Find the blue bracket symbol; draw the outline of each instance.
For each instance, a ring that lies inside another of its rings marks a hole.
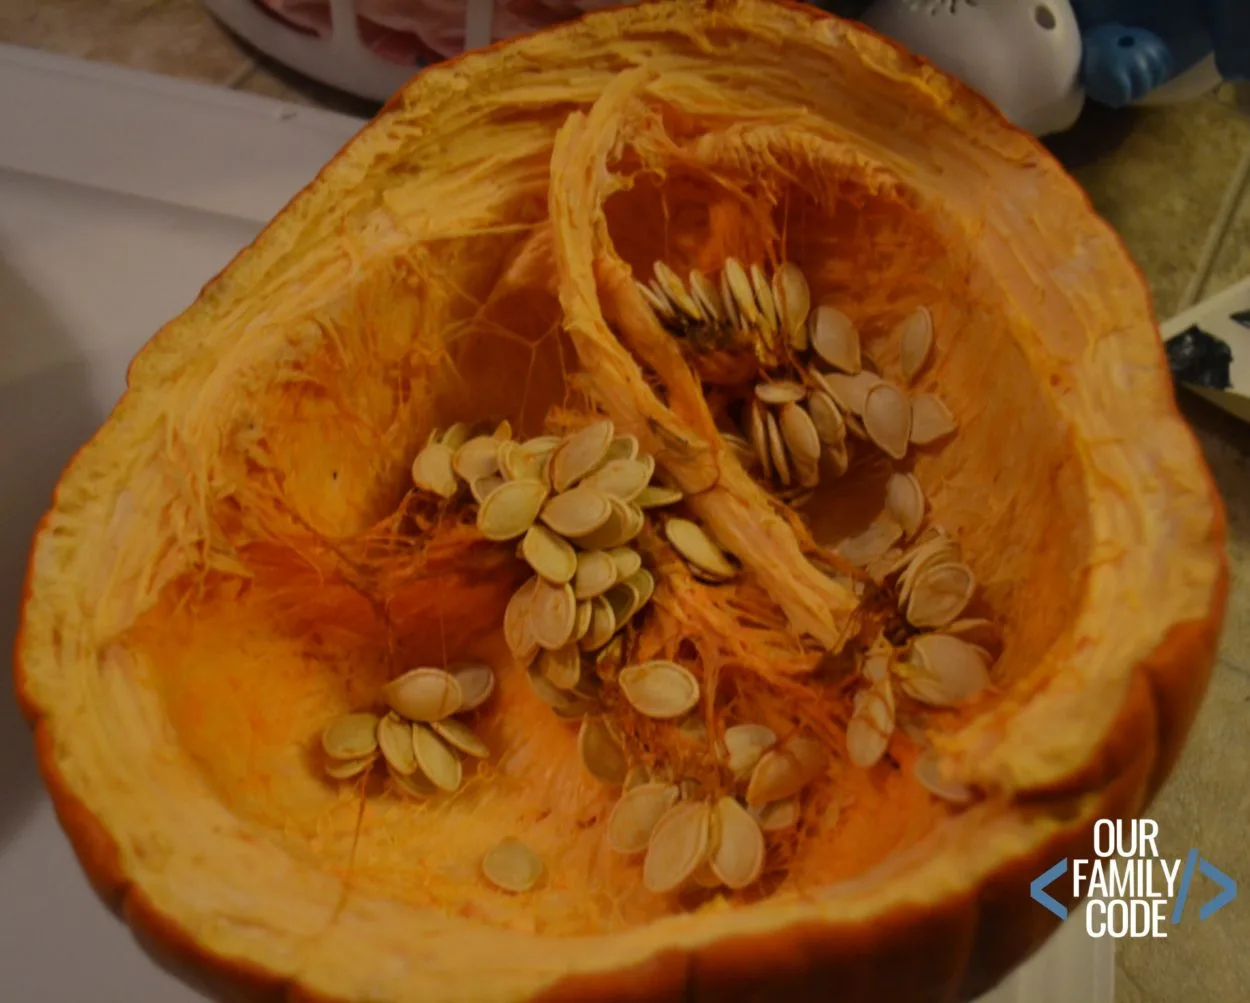
[[[1061,920],[1066,920],[1068,913],[1067,908],[1043,890],[1055,880],[1067,872],[1069,863],[1065,857],[1031,882],[1030,887],[1030,896],[1036,901]]]
[[[1234,899],[1237,894],[1237,882],[1211,864],[1204,858],[1199,861],[1198,867],[1201,873],[1219,885],[1222,890],[1218,896],[1201,907],[1199,914],[1199,920],[1204,921]]]

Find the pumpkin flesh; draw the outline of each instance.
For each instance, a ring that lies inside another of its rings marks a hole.
[[[445,998],[472,972],[474,999],[528,999],[570,974],[618,973],[670,949],[695,953],[732,983],[734,938],[750,937],[756,964],[811,934],[828,958],[924,956],[914,985],[848,984],[848,998],[926,999],[995,978],[1043,937],[1048,924],[1016,917],[1002,944],[987,945],[973,902],[1013,873],[1022,889],[1100,814],[1140,808],[1174,756],[1205,683],[1226,587],[1221,513],[1193,441],[1176,416],[1145,293],[1119,245],[1052,161],[961,89],[857,29],[808,10],[744,0],[715,6],[659,5],[601,15],[424,73],[199,300],[136,358],[127,399],[66,475],[33,557],[18,685],[44,736],[44,764],[116,844],[114,886],[138,889],[149,909],[208,952],[335,998]],[[812,637],[835,649],[854,607],[801,560],[806,546],[863,528],[879,470],[862,470],[818,494],[809,527],[775,514],[747,476],[713,447],[705,377],[650,321],[631,282],[655,261],[713,272],[729,257],[797,262],[817,295],[834,294],[884,369],[898,364],[890,329],[919,304],[933,313],[937,358],[927,376],[956,414],[960,434],[914,463],[935,519],[954,532],[1006,637],[993,697],[943,717],[936,743],[985,798],[961,813],[937,803],[909,775],[917,750],[904,735],[890,746],[899,768],[837,768],[804,805],[804,834],[777,840],[762,884],[691,913],[638,887],[637,863],[605,851],[602,828],[615,796],[581,769],[574,732],[535,699],[498,635],[504,604],[526,574],[509,549],[484,542],[464,520],[413,508],[408,467],[432,427],[505,415],[526,436],[599,405],[642,443],[755,575],[728,608],[668,595],[663,644],[696,643],[705,673],[721,673],[765,724],[803,724],[837,746],[850,698],[839,691],[811,697]],[[472,658],[497,666],[498,687],[479,731],[496,754],[455,797],[426,805],[325,783],[310,757],[311,738],[333,715],[368,705],[397,670]],[[547,862],[548,880],[523,897],[484,890],[478,864],[506,833],[520,834]],[[775,989],[813,969],[801,959],[774,958]],[[590,995],[623,995],[624,975],[582,985]]]

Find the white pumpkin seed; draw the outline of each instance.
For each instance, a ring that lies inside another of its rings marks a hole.
[[[471,434],[471,428],[466,422],[454,422],[441,437],[439,441],[454,453],[464,444]]]
[[[500,421],[493,432],[495,438],[501,440],[508,440],[512,438],[513,429],[510,421],[505,418]]]
[[[617,547],[608,552],[617,568],[617,577],[622,580],[628,578],[642,568],[642,556],[636,551],[628,547]]]
[[[414,751],[421,771],[439,790],[451,792],[458,789],[462,780],[462,764],[458,757],[430,728],[423,724],[413,724]]]
[[[647,509],[661,507],[673,504],[682,500],[683,495],[679,490],[659,485],[649,485],[634,499],[634,503],[642,509]]]
[[[863,369],[859,335],[851,319],[837,308],[823,303],[811,315],[809,334],[811,347],[821,359],[843,373],[855,375]]]
[[[611,495],[605,495],[609,505],[609,517],[602,525],[587,533],[579,535],[574,539],[582,550],[605,550],[622,545],[632,539],[635,529],[634,513],[630,503]]]
[[[541,511],[542,521],[557,534],[567,538],[583,537],[602,527],[612,517],[613,507],[609,496],[589,487],[577,487],[558,495],[546,502]]]
[[[679,802],[669,809],[656,824],[650,839],[643,865],[643,886],[654,894],[664,894],[675,891],[687,882],[708,854],[711,825],[711,806],[704,802]]]
[[[615,433],[613,424],[610,420],[604,419],[592,423],[568,438],[553,452],[550,471],[553,489],[558,492],[564,492],[582,478],[591,473],[604,463]]]
[[[791,797],[761,806],[757,811],[756,816],[761,829],[764,833],[783,831],[796,825],[800,816],[800,807],[797,798]]]
[[[905,668],[900,671],[900,684],[908,695],[930,706],[952,707],[975,697],[992,684],[984,662],[975,646],[954,637],[939,633],[921,634],[913,640]]]
[[[584,480],[584,484],[626,501],[632,501],[646,488],[654,472],[655,462],[651,456],[640,459],[628,459],[610,460]]]
[[[437,668],[416,668],[405,673],[383,686],[382,695],[388,706],[402,717],[412,721],[427,722],[441,719],[459,711],[463,703],[463,696],[458,681],[447,671]]]
[[[911,400],[911,413],[910,442],[920,446],[928,445],[954,432],[957,426],[954,417],[944,403],[933,394],[921,394]]]
[[[930,565],[916,576],[907,600],[906,615],[908,622],[919,628],[938,628],[956,620],[966,607],[975,590],[975,577],[970,568],[962,564],[950,563]]]
[[[846,439],[846,424],[839,409],[831,396],[823,390],[817,390],[811,394],[807,402],[808,414],[815,428],[819,441],[827,446],[840,446]]]
[[[559,649],[570,642],[576,625],[576,599],[571,584],[556,585],[539,578],[530,607],[529,619],[533,636],[539,647],[549,650]]]
[[[430,726],[437,735],[454,748],[475,758],[485,759],[489,757],[489,748],[472,730],[469,726],[454,718],[449,718],[441,721],[431,722]]]
[[[869,768],[877,763],[885,753],[895,728],[895,707],[891,683],[888,675],[876,681],[868,688],[857,693],[853,705],[853,711],[847,727],[847,744],[848,756],[852,763],[861,768]]]
[[[866,370],[850,375],[838,372],[822,373],[814,369],[808,372],[815,383],[832,397],[847,419],[848,427],[854,428],[849,417],[863,415],[867,394],[883,381],[879,376]]]
[[[746,793],[747,804],[755,807],[792,797],[823,773],[828,763],[827,751],[814,739],[797,736],[764,753],[751,774]]]
[[[454,496],[459,486],[452,464],[453,454],[451,449],[441,443],[435,443],[424,448],[414,459],[411,471],[412,479],[416,488],[438,495],[446,500]]]
[[[321,745],[326,755],[333,759],[346,761],[359,759],[373,755],[378,746],[377,731],[379,720],[377,715],[365,712],[342,715],[330,722],[321,733]]]
[[[336,780],[345,780],[354,778],[369,770],[377,758],[375,754],[348,760],[337,759],[331,760],[325,764],[324,769],[328,776]]]
[[[581,551],[575,555],[575,575],[573,579],[574,595],[579,600],[588,600],[606,592],[618,581],[619,573],[616,563],[610,553],[601,550]]]
[[[818,464],[821,454],[821,442],[813,420],[805,409],[798,404],[792,403],[781,406],[778,423],[779,423],[781,434],[790,455],[800,466]]]
[[[748,424],[747,434],[760,466],[763,478],[767,480],[772,477],[773,469],[766,419],[766,411],[762,403],[757,399],[753,399],[747,409]]]
[[[990,620],[982,618],[969,618],[953,621],[943,627],[943,632],[949,635],[956,636],[989,652],[997,651],[1001,647],[1002,637],[1000,628]]]
[[[498,470],[498,453],[501,442],[492,436],[483,435],[468,440],[456,451],[453,461],[454,472],[460,477],[471,484],[476,481],[496,474]]]
[[[546,486],[545,479],[542,475],[543,467],[543,455],[536,456],[524,450],[519,442],[509,440],[498,444],[498,464],[500,473],[508,481],[532,480],[541,482]]]
[[[783,486],[789,486],[792,481],[790,465],[778,423],[774,414],[770,412],[766,415],[765,422],[771,462],[775,475]]]
[[[629,434],[614,437],[611,442],[605,460],[605,464],[618,460],[634,460],[638,458],[640,446],[637,438]]]
[[[678,275],[663,262],[657,260],[654,265],[654,276],[662,291],[678,311],[696,322],[704,319],[702,311],[698,304],[688,291]]]
[[[899,325],[895,332],[900,348],[900,365],[904,379],[910,383],[923,370],[929,359],[933,343],[933,330],[931,313],[922,306],[912,311]]]
[[[676,314],[673,306],[662,292],[654,289],[641,281],[635,280],[635,286],[651,308],[660,318],[667,320],[675,319]]]
[[[849,562],[857,567],[865,567],[886,553],[902,536],[902,528],[889,517],[880,516],[860,533],[855,536],[845,539],[837,545],[836,551]]]
[[[540,578],[534,575],[514,593],[506,607],[504,616],[503,629],[505,640],[510,651],[516,660],[527,665],[537,652],[538,645],[533,633],[531,611],[534,597]]]
[[[735,258],[728,258],[723,267],[723,277],[727,283],[730,296],[736,309],[738,323],[734,326],[757,330],[762,324],[762,319],[747,272]]]
[[[717,286],[701,272],[696,269],[692,269],[689,275],[688,286],[692,296],[700,306],[703,316],[711,323],[718,324],[724,321],[724,308]]]
[[[833,477],[837,478],[843,476],[849,468],[850,458],[847,443],[843,442],[835,446],[827,446],[825,453],[825,458]]]
[[[593,777],[610,786],[619,786],[623,784],[629,766],[624,751],[609,730],[603,718],[597,715],[586,715],[582,720],[578,738],[578,748],[584,767]]]
[[[629,855],[641,853],[646,850],[658,822],[678,802],[679,790],[675,785],[658,782],[644,782],[632,787],[627,782],[625,792],[613,808],[608,820],[607,839],[612,849],[619,853]]]
[[[400,774],[388,768],[388,772],[393,785],[404,795],[418,799],[424,799],[438,793],[438,789],[419,770],[409,775]]]
[[[750,274],[753,293],[761,315],[764,330],[769,333],[777,332],[780,328],[779,318],[769,282],[763,270],[759,265],[751,265]]]
[[[580,643],[587,635],[590,630],[593,612],[593,605],[588,601],[578,603],[577,610],[577,615],[574,632],[573,640]]]
[[[504,891],[514,893],[523,893],[530,890],[537,884],[543,873],[543,864],[540,858],[524,844],[513,838],[508,838],[497,844],[485,854],[482,863],[483,874],[491,884]]]
[[[525,453],[536,458],[540,458],[551,453],[561,442],[558,436],[546,435],[530,439],[521,444],[520,448]]]
[[[760,877],[765,857],[765,844],[760,825],[734,797],[724,796],[715,804],[713,825],[718,837],[715,847],[708,858],[712,871],[725,886],[733,890],[739,890],[753,883]]]
[[[961,804],[971,800],[972,792],[968,787],[945,779],[942,774],[940,760],[936,754],[931,750],[919,756],[913,767],[913,774],[916,780],[930,792],[941,799],[952,803]]]
[[[591,623],[588,631],[579,644],[583,651],[597,651],[610,641],[617,628],[616,619],[611,605],[603,595],[590,600],[591,612]]]
[[[665,535],[671,546],[689,563],[718,578],[730,578],[736,574],[737,570],[724,553],[711,539],[698,524],[686,519],[672,518],[665,523]]]
[[[471,481],[470,488],[474,500],[480,505],[499,487],[505,483],[502,477],[495,475],[491,475]]]
[[[474,663],[468,663],[449,667],[447,671],[454,677],[461,690],[462,702],[456,713],[467,713],[480,707],[489,699],[495,687],[495,674],[489,665]]]
[[[805,387],[794,381],[766,381],[755,384],[754,394],[762,403],[777,405],[801,401],[806,397],[807,391]]]
[[[483,536],[492,541],[507,541],[522,536],[534,522],[543,506],[548,494],[547,486],[537,480],[519,480],[504,483],[489,494],[478,510],[477,525]]]
[[[618,676],[618,684],[629,703],[642,714],[655,719],[666,720],[680,717],[692,710],[699,700],[700,690],[697,678],[686,668],[668,660],[655,660],[624,668]]]
[[[901,527],[905,537],[910,538],[918,532],[923,521],[925,510],[925,498],[918,480],[911,473],[893,473],[887,482],[885,498],[885,511]]]
[[[627,772],[625,780],[622,786],[623,791],[627,792],[651,781],[648,769],[643,764],[632,764]]]
[[[555,650],[545,650],[540,653],[537,662],[537,667],[551,684],[561,690],[571,691],[581,682],[581,653],[577,643],[571,642],[563,647]]]
[[[862,417],[865,430],[872,441],[889,456],[896,460],[901,459],[906,455],[911,433],[912,411],[906,396],[895,386],[883,381],[874,386],[866,395]]]
[[[723,267],[718,280],[717,285],[724,313],[725,324],[732,330],[740,330],[744,326],[729,280],[729,270]]]
[[[781,265],[774,274],[772,280],[774,298],[782,328],[793,351],[802,353],[808,349],[808,334],[807,321],[811,306],[810,287],[801,270],[794,263],[786,262]]]
[[[776,744],[777,737],[771,729],[763,725],[751,724],[741,724],[727,728],[724,737],[724,746],[728,767],[736,777],[744,777],[753,770],[764,753]]]
[[[547,581],[556,584],[563,584],[572,580],[578,566],[578,554],[569,543],[543,526],[534,523],[526,532],[520,547],[521,555],[535,572]]]
[[[402,719],[393,711],[385,715],[378,724],[377,733],[378,744],[389,769],[393,772],[407,777],[419,769],[415,756],[411,723]]]

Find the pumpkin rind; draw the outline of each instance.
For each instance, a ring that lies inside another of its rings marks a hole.
[[[840,999],[870,1003],[974,998],[1043,942],[1056,921],[1028,900],[1028,882],[1061,856],[1087,856],[1093,820],[1139,814],[1175,763],[1209,678],[1228,590],[1224,517],[1215,488],[1175,410],[1142,279],[1107,226],[1095,220],[1085,197],[1033,140],[1007,127],[982,98],[862,29],[803,6],[727,0],[646,5],[602,14],[428,70],[389,103],[379,120],[348,146],[183,315],[159,333],[132,364],[128,391],[108,423],[67,468],[32,552],[16,656],[16,685],[24,711],[33,724],[39,762],[59,817],[96,891],[146,940],[263,998],[350,1000],[364,993],[396,1000],[430,988],[411,972],[376,964],[397,958],[406,916],[395,903],[348,903],[350,919],[367,930],[338,953],[328,918],[340,904],[330,881],[309,894],[327,920],[321,934],[269,928],[239,932],[270,914],[250,897],[239,904],[240,929],[176,893],[177,882],[196,867],[157,842],[120,844],[106,791],[78,785],[71,761],[94,750],[76,746],[67,698],[75,697],[71,646],[102,636],[127,611],[103,607],[83,636],[62,635],[72,600],[59,580],[58,561],[71,561],[80,542],[59,540],[55,531],[67,513],[94,507],[102,531],[113,499],[100,489],[99,467],[125,442],[124,426],[160,408],[159,396],[200,352],[197,328],[300,242],[309,220],[333,216],[338,190],[359,182],[376,157],[385,157],[387,124],[428,125],[474,86],[525,62],[610,47],[609,38],[649,34],[679,44],[698,25],[714,33],[730,21],[761,44],[823,47],[831,72],[878,74],[997,161],[1036,172],[1050,209],[1084,234],[1088,267],[1116,277],[1123,287],[1105,303],[1081,303],[1089,328],[1107,335],[1080,365],[1127,368],[1141,383],[1104,392],[1133,393],[1132,416],[1159,432],[1167,463],[1144,442],[1134,454],[1162,480],[1159,505],[1175,515],[1175,539],[1159,530],[1139,544],[1166,568],[1179,563],[1172,549],[1191,548],[1181,579],[1192,595],[1188,614],[1151,625],[1162,634],[1156,644],[1088,679],[1089,726],[1048,751],[1021,739],[982,757],[969,753],[968,775],[1004,794],[968,810],[871,880],[804,904],[780,903],[698,919],[678,917],[586,946],[576,959],[529,970],[461,971],[462,978],[480,978],[482,1000],[823,999],[836,984]],[[278,856],[233,846],[241,885],[270,865],[295,867]],[[1093,425],[1125,419],[1112,400],[1099,400],[1082,413]],[[586,321],[582,284],[570,277],[561,290],[566,309]],[[1029,707],[1039,720],[1066,710],[1061,694],[1041,693]],[[556,192],[555,206],[594,193],[593,177],[581,191]],[[566,251],[584,234],[565,233]],[[168,853],[167,870],[149,863]]]

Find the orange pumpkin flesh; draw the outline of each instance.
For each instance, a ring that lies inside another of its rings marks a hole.
[[[16,679],[62,821],[95,884],[147,938],[234,979],[308,1000],[803,998],[910,1001],[972,998],[1043,942],[1054,922],[1027,898],[1028,881],[1061,856],[1081,853],[1094,818],[1139,813],[1172,766],[1206,685],[1227,593],[1223,513],[1195,444],[1176,413],[1145,286],[1116,239],[1057,165],[971,93],[861,29],[805,7],[734,0],[647,5],[601,14],[423,72],[133,364],[127,397],[66,472],[32,555]],[[691,911],[640,890],[637,863],[605,851],[602,824],[615,796],[580,768],[574,733],[533,698],[498,631],[503,604],[527,574],[508,547],[483,542],[470,525],[428,515],[412,533],[408,465],[432,426],[502,414],[531,436],[553,415],[575,424],[592,400],[641,441],[752,573],[730,607],[670,596],[667,618],[762,716],[797,718],[835,745],[849,698],[810,690],[811,652],[837,646],[851,608],[801,556],[811,537],[834,540],[866,519],[855,480],[821,491],[809,525],[767,518],[762,491],[709,444],[710,416],[695,370],[645,314],[631,280],[657,261],[714,271],[726,257],[799,263],[817,295],[835,294],[885,368],[898,363],[889,328],[919,303],[933,311],[938,355],[929,378],[958,417],[960,433],[914,463],[935,517],[957,534],[1006,639],[995,696],[945,718],[937,743],[960,778],[985,794],[962,812],[937,803],[909,775],[915,750],[903,735],[890,747],[899,767],[836,768],[806,803],[804,836],[779,840],[762,886]],[[499,683],[480,731],[496,754],[457,797],[421,804],[323,780],[310,749],[327,718],[368,704],[399,669],[468,657],[490,661]],[[521,897],[489,890],[477,869],[483,852],[506,834],[521,835],[547,862],[545,883]]]

